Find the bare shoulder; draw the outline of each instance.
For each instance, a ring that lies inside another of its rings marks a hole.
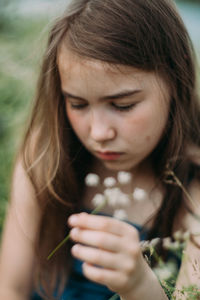
[[[36,199],[33,187],[23,167],[22,161],[18,160],[15,167],[12,180],[10,200],[7,210],[7,214],[4,227],[1,246],[0,261],[0,291],[6,289],[10,292],[16,290],[22,294],[27,293],[30,289],[34,260],[34,247],[37,236],[38,228],[40,220],[40,210],[38,205]],[[19,274],[19,269],[20,271],[20,277]]]

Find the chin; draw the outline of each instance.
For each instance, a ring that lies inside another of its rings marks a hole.
[[[132,168],[136,167],[131,164],[127,162],[125,163],[126,162],[121,163],[123,162],[111,161],[107,161],[103,163],[105,167],[109,170],[116,171],[130,171],[134,169]]]

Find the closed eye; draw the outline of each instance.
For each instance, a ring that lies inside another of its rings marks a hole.
[[[86,108],[88,104],[86,103],[70,103],[72,102],[69,103],[71,108],[74,109],[80,110]]]
[[[127,112],[125,111],[130,111],[136,104],[137,103],[125,104],[117,104],[113,102],[111,103],[112,107],[113,107],[117,110]]]
[[[128,105],[122,104],[117,104],[113,102],[111,103],[110,103],[112,107],[115,107],[113,108],[119,111],[130,111],[136,104],[137,103],[126,104]],[[71,102],[69,103],[71,108],[73,109],[80,110],[85,108],[89,105],[86,103],[75,103]]]

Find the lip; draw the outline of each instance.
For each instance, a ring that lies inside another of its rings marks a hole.
[[[124,154],[121,152],[113,152],[107,151],[103,152],[99,151],[96,151],[97,156],[102,159],[105,160],[118,160],[116,159],[120,158],[121,154],[122,155]]]

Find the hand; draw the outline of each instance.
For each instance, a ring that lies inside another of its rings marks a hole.
[[[85,213],[70,216],[68,223],[73,228],[70,233],[70,237],[76,242],[79,243],[73,246],[71,251],[73,256],[83,261],[83,273],[87,278],[96,282],[107,286],[111,290],[118,293],[120,295],[126,294],[134,290],[135,287],[142,284],[145,273],[148,266],[144,260],[140,248],[138,231],[132,226],[122,221],[109,217],[92,215]]]

